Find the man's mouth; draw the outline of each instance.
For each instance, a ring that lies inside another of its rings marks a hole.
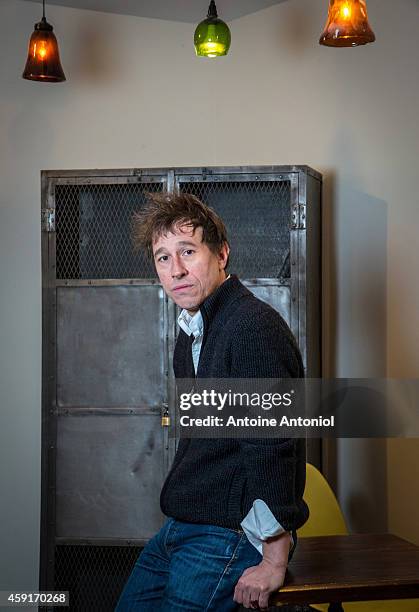
[[[174,293],[175,292],[190,288],[193,285],[187,284],[183,284],[185,285],[180,285],[173,288]]]

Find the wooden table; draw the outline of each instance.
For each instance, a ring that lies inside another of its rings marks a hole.
[[[334,611],[342,610],[340,602],[412,598],[419,598],[419,547],[393,535],[387,534],[357,534],[344,536],[330,536],[299,538],[296,550],[288,568],[284,586],[270,600],[270,606],[278,603],[289,604],[303,604],[330,603],[329,610]]]

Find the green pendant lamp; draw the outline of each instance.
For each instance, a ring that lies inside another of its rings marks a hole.
[[[229,28],[225,22],[218,18],[215,1],[211,0],[208,11],[207,18],[198,25],[195,31],[194,39],[194,43],[197,56],[201,56],[213,58],[227,55],[231,42],[231,34]]]
[[[66,79],[61,65],[57,40],[53,32],[53,27],[46,21],[45,14],[45,0],[43,0],[43,16],[41,21],[35,24],[33,33],[29,42],[27,62],[22,77],[25,79],[42,82],[48,82],[52,83],[65,81]]]

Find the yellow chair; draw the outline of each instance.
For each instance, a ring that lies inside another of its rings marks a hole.
[[[306,485],[304,498],[310,509],[310,515],[306,524],[297,531],[298,537],[337,535],[347,535],[348,532],[343,515],[332,489],[320,471],[311,464],[306,465]],[[342,603],[345,612],[419,612],[419,599],[410,599],[408,600],[396,600]],[[329,604],[311,604],[314,609],[327,612]]]

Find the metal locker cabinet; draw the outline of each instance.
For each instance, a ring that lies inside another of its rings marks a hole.
[[[218,211],[225,221],[232,248],[229,268],[258,296],[280,311],[299,342],[308,376],[320,376],[321,353],[320,266],[321,175],[306,166],[267,166],[256,167],[178,168],[154,169],[47,171],[42,173],[42,234],[43,332],[42,435],[41,589],[71,590],[70,610],[111,612],[138,552],[164,520],[159,508],[159,492],[175,452],[176,442],[161,425],[161,416],[166,409],[173,410],[175,389],[171,361],[176,334],[176,306],[165,297],[152,266],[143,253],[133,255],[130,237],[132,213],[144,204],[146,191],[175,190],[192,192]],[[320,451],[318,441],[308,441],[309,460],[319,464]]]

